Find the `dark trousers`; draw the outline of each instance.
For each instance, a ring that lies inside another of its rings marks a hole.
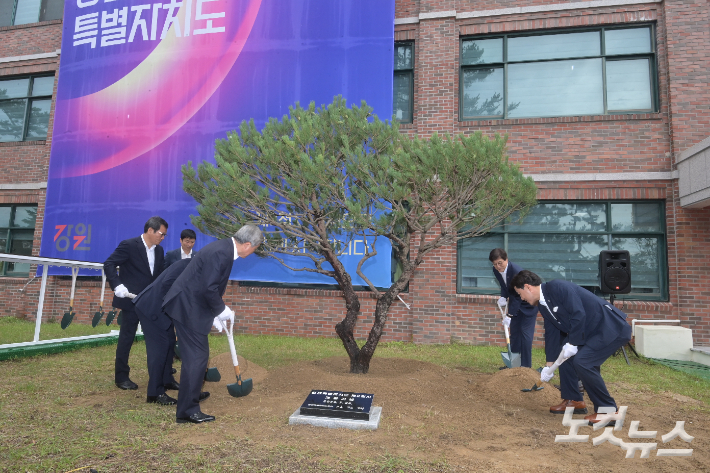
[[[157,396],[165,393],[164,385],[173,382],[172,367],[175,339],[175,331],[172,322],[167,330],[162,329],[152,318],[139,313],[139,317],[143,333],[145,338],[147,357],[147,366],[149,375],[149,379],[147,391],[147,396]]]
[[[511,317],[510,332],[511,352],[520,354],[522,367],[532,367],[532,358],[531,353],[535,329],[537,314],[533,315],[524,315],[519,312],[517,316]]]
[[[181,361],[180,386],[176,414],[176,418],[185,418],[195,413],[200,412],[199,399],[209,359],[209,352],[208,335],[199,334],[180,322],[174,321],[177,337],[180,342]]]
[[[130,369],[128,363],[130,352],[135,336],[139,322],[138,316],[134,310],[124,310],[122,312],[122,322],[119,331],[118,343],[117,343],[115,363],[115,382],[120,383],[128,380]]]
[[[563,399],[582,401],[583,396],[578,387],[578,380],[581,380],[588,395],[594,406],[594,411],[598,412],[599,407],[613,407],[617,409],[615,401],[610,395],[602,378],[600,372],[601,365],[620,348],[630,341],[631,329],[630,325],[627,331],[626,327],[620,336],[607,346],[600,349],[593,349],[586,345],[578,346],[578,353],[563,363],[559,369],[561,386],[561,395]],[[566,343],[566,339],[562,342]]]

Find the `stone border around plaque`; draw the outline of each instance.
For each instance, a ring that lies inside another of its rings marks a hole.
[[[289,425],[312,425],[317,427],[338,428],[342,428],[354,430],[375,430],[379,427],[379,423],[381,418],[382,407],[377,406],[372,408],[370,413],[369,420],[360,420],[339,418],[305,415],[300,414],[300,408],[297,408],[289,418]]]

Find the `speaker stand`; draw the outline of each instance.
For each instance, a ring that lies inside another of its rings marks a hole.
[[[624,345],[620,349],[622,352],[626,361],[627,365],[631,365],[630,364]],[[640,357],[639,356],[635,349],[630,343],[631,342],[627,342],[626,346],[627,345],[637,357],[638,358]],[[615,295],[616,294],[610,294],[610,298],[609,301],[612,306],[614,305]],[[615,356],[618,355],[619,349],[615,354]]]

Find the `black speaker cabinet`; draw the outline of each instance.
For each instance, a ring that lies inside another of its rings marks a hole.
[[[609,294],[626,294],[631,292],[631,271],[630,256],[628,251],[605,250],[600,252],[599,261],[599,271],[601,292]]]

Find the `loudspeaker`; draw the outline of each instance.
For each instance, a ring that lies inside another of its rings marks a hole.
[[[609,294],[626,294],[631,292],[631,271],[630,256],[628,251],[602,250],[599,256],[599,275],[601,292]]]

